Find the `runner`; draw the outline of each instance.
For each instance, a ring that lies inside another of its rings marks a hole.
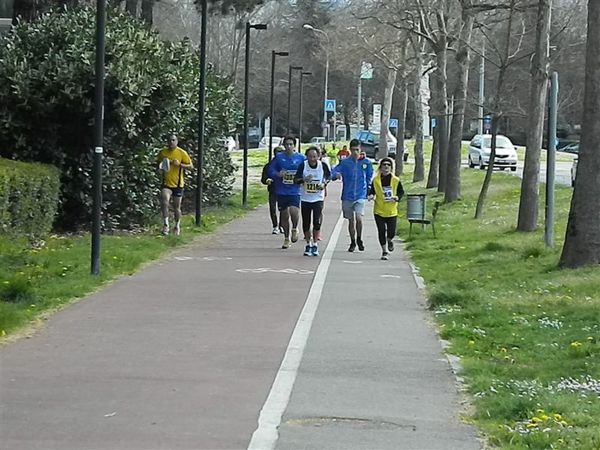
[[[350,152],[345,144],[343,147],[337,152],[336,156],[338,160],[338,162],[350,156]]]
[[[359,158],[361,152],[360,143],[357,139],[353,139],[350,143],[350,156],[342,160],[332,171],[332,180],[341,178],[343,183],[342,196],[342,207],[344,218],[348,220],[348,228],[350,240],[349,252],[354,252],[357,246],[360,251],[364,251],[364,244],[362,238],[362,217],[364,214],[364,207],[373,173],[372,163],[368,158],[360,159]]]
[[[277,202],[280,213],[279,225],[283,228],[284,240],[282,248],[287,249],[290,245],[290,218],[291,220],[291,243],[297,242],[298,238],[298,230],[300,199],[300,185],[294,183],[294,178],[298,168],[305,160],[304,155],[295,152],[296,139],[291,136],[286,136],[283,141],[284,151],[279,153],[275,156],[270,164],[268,172],[270,177],[275,181],[275,190],[277,197]]]
[[[322,214],[325,195],[325,189],[331,174],[328,165],[319,159],[319,149],[313,145],[305,153],[307,160],[298,167],[295,178],[296,184],[303,184],[301,196],[301,202],[302,224],[306,244],[304,254],[306,256],[319,256],[318,243],[320,239],[320,232],[322,221]],[[311,230],[311,214],[312,216],[312,233]]]
[[[277,211],[277,199],[273,179],[268,176],[269,165],[273,159],[266,164],[265,164],[262,171],[261,180],[262,184],[266,185],[268,190],[269,198],[269,212],[272,224],[272,234],[277,235],[281,230],[281,226],[280,228],[278,224]],[[281,152],[285,149],[281,146],[277,146],[274,150],[273,158],[280,152]]]
[[[404,194],[404,190],[399,178],[393,174],[393,161],[390,157],[385,157],[380,160],[377,173],[374,178],[370,189],[369,200],[375,200],[374,207],[374,216],[378,231],[378,236],[382,251],[381,260],[388,260],[388,251],[392,252],[394,249],[393,239],[396,233],[396,227],[398,212],[398,203]]]

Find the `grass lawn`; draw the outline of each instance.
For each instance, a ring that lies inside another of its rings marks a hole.
[[[400,220],[399,233],[426,283],[429,304],[435,316],[442,337],[450,342],[449,352],[461,357],[464,378],[474,409],[471,419],[483,431],[491,445],[506,449],[574,449],[591,450],[600,448],[600,282],[600,267],[561,271],[557,266],[563,242],[572,188],[556,187],[555,248],[545,248],[543,236],[544,198],[540,198],[540,230],[530,233],[515,232],[519,202],[520,178],[495,171],[482,220],[474,220],[475,206],[485,171],[462,169],[462,200],[440,207],[436,223],[437,239],[433,239],[431,231],[413,227],[412,239],[408,239],[408,222]],[[428,193],[429,211],[435,199],[444,199],[436,190],[426,190],[423,183],[411,183],[412,173],[406,173],[402,182],[408,193]],[[405,169],[412,171],[411,163]]]
[[[202,235],[212,232],[220,225],[243,215],[248,210],[241,207],[241,196],[237,194],[220,207],[208,208],[203,212],[203,223],[201,227],[195,227],[194,215],[186,215],[182,221],[182,236],[160,236],[158,227],[139,233],[131,234],[125,233],[102,236],[101,275],[90,276],[90,235],[53,235],[47,238],[44,246],[39,249],[31,249],[26,240],[13,239],[0,234],[0,323],[0,342],[19,336],[30,325],[34,325],[53,311],[92,292],[117,277],[132,274],[145,263],[156,259],[169,249],[185,244]],[[252,208],[266,202],[266,189],[262,186],[250,186],[248,193],[248,207]]]

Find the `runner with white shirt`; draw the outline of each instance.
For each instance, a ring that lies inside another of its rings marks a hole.
[[[302,225],[306,244],[304,254],[306,256],[319,256],[318,244],[322,221],[322,214],[325,195],[325,188],[330,178],[330,170],[327,164],[319,160],[320,153],[317,147],[313,146],[308,149],[305,153],[307,160],[298,167],[295,177],[295,183],[302,184],[301,199],[301,205]]]

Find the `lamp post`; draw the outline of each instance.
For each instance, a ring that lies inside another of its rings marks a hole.
[[[248,97],[250,48],[250,30],[253,28],[259,30],[263,30],[267,29],[267,24],[251,24],[250,22],[246,22],[245,41],[245,64],[244,87],[244,138],[243,161],[243,174],[242,197],[242,205],[247,207],[247,195],[248,173]]]
[[[288,90],[288,99],[287,120],[287,124],[286,131],[288,135],[290,133],[291,125],[291,94],[292,76],[292,72],[296,70],[303,70],[303,66],[294,66],[290,65],[289,67]]]
[[[94,107],[95,111],[94,130],[93,182],[92,234],[91,239],[91,273],[99,276],[100,270],[101,225],[102,183],[103,136],[104,98],[105,56],[105,33],[106,11],[106,0],[97,0],[96,29],[96,50],[95,73],[95,98]]]
[[[203,187],[203,157],[204,143],[205,121],[205,102],[206,80],[206,39],[207,17],[208,13],[207,8],[207,0],[201,0],[201,28],[200,51],[200,76],[199,83],[198,136],[197,159],[197,177],[196,200],[196,206],[195,223],[197,227],[201,225]]]
[[[327,40],[327,46],[325,47],[326,57],[325,79],[324,84],[323,114],[323,122],[327,127],[327,134],[326,138],[329,138],[329,127],[327,123],[327,117],[326,104],[328,97],[328,85],[329,63],[329,57],[330,39],[327,33],[320,29],[316,28],[309,24],[304,24],[303,28],[314,32],[319,33],[325,36]]]
[[[274,112],[274,98],[275,76],[275,61],[277,56],[289,56],[289,52],[277,52],[273,50],[272,52],[271,67],[271,80],[270,103],[270,116],[269,139],[269,148],[268,152],[269,158],[269,162],[272,158],[272,154],[273,150],[272,146],[273,136],[273,131],[275,127]]]
[[[304,76],[308,76],[312,75],[312,72],[301,72],[300,77],[299,100],[299,120],[298,143],[298,148],[301,149],[302,131],[302,125],[303,103],[303,82]]]

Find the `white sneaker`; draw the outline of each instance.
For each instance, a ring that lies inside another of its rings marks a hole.
[[[174,233],[176,236],[180,236],[181,232],[180,226],[178,225],[177,224],[174,228]]]
[[[278,227],[274,227],[272,231],[272,234],[275,235],[279,234],[279,229]]]

